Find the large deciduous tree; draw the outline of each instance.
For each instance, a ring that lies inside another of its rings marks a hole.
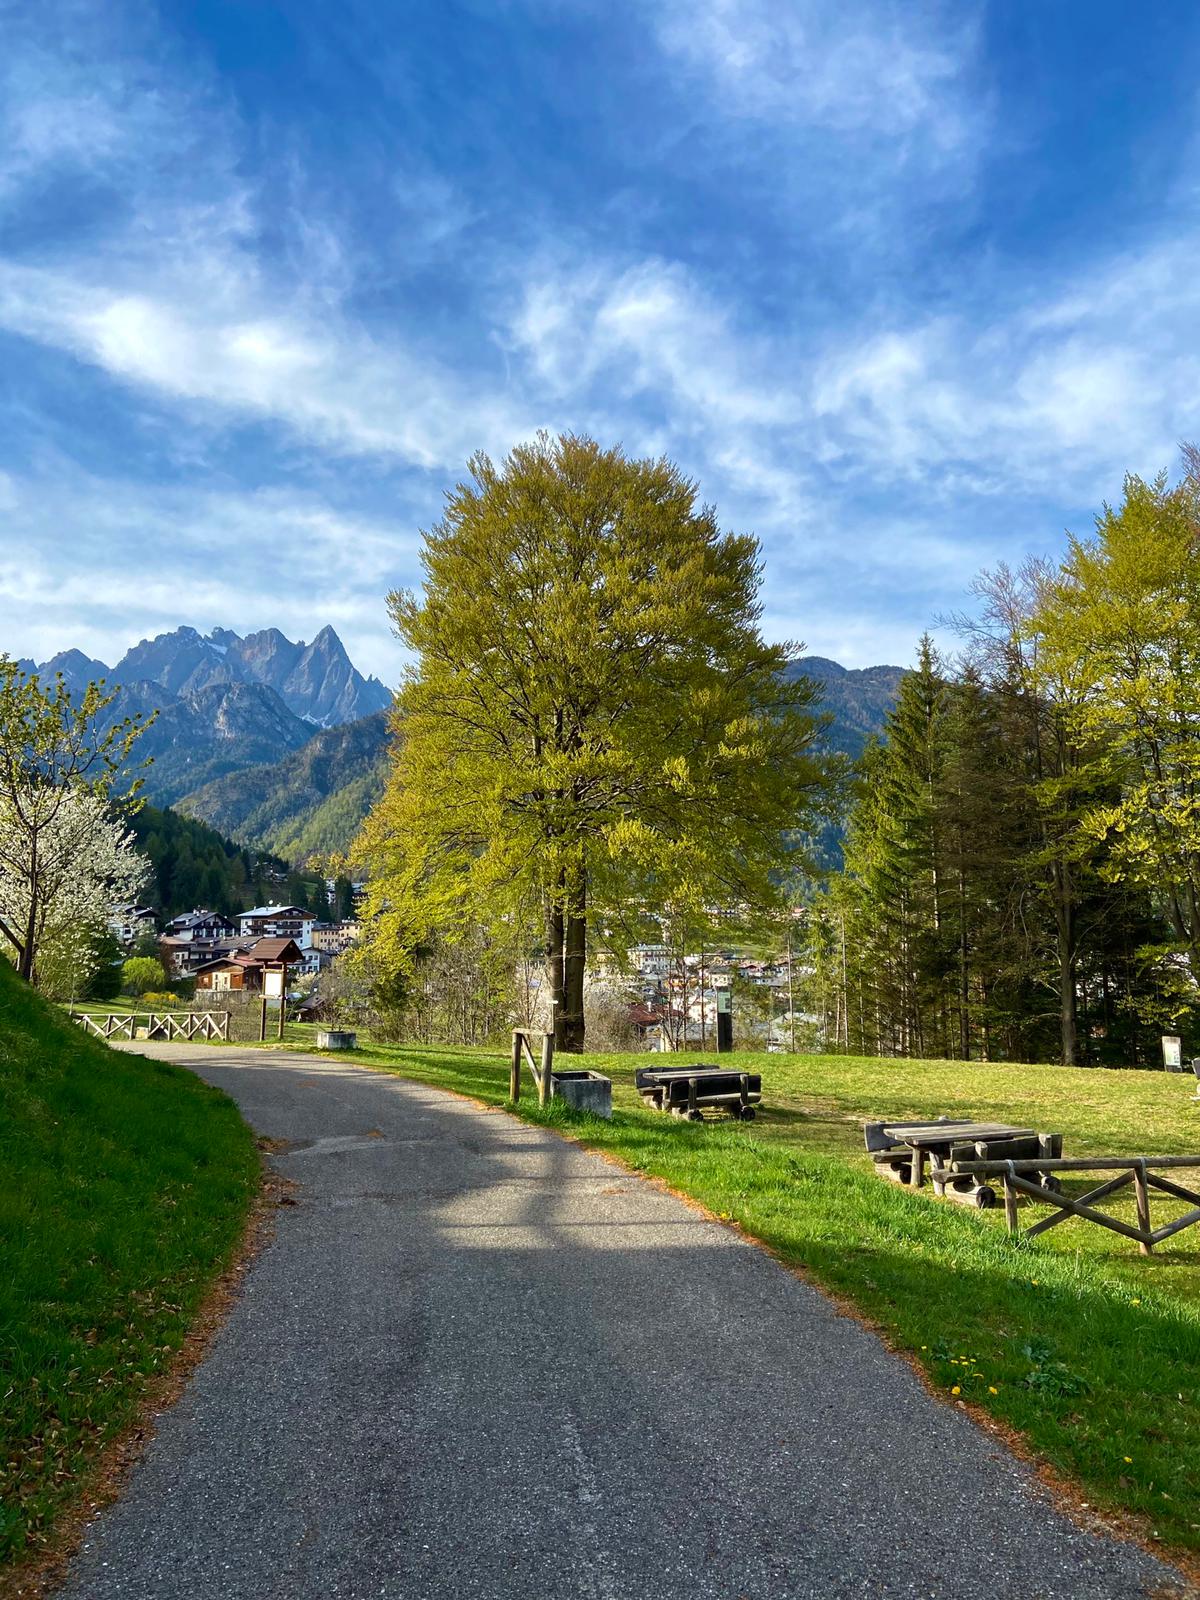
[[[8,657],[0,657],[0,934],[20,974],[29,981],[35,980],[39,947],[50,938],[63,939],[71,929],[102,927],[111,904],[134,897],[145,879],[145,867],[121,818],[134,801],[140,780],[128,782],[118,803],[111,791],[127,771],[134,742],[148,723],[141,715],[108,722],[105,716],[115,697],[93,682],[74,703],[60,675],[52,686],[44,686],[35,674],[25,674]]]
[[[1105,507],[1091,539],[1072,538],[1058,580],[1047,589],[1039,616],[1050,658],[1073,668],[1083,688],[1071,711],[1078,736],[1103,746],[1112,795],[1097,798],[1081,821],[1084,832],[1106,849],[1105,877],[1146,889],[1162,908],[1196,979],[1200,980],[1200,482],[1193,451],[1186,478],[1171,488],[1164,474],[1152,482],[1129,476],[1120,508]]]
[[[397,750],[387,791],[368,824],[362,847],[372,867],[370,938],[402,960],[417,946],[473,926],[539,922],[559,1048],[582,1049],[584,965],[595,938],[667,907],[763,907],[780,899],[790,862],[788,831],[805,828],[824,792],[825,775],[812,749],[818,726],[810,681],[784,682],[788,647],[767,645],[759,632],[760,549],[752,537],[722,533],[713,510],[698,503],[695,485],[667,460],[634,460],[583,437],[544,437],[514,450],[500,466],[478,455],[423,542],[424,590],[390,595],[391,617],[415,659],[396,708]]]

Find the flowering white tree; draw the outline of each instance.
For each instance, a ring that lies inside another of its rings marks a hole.
[[[134,901],[148,877],[148,863],[135,848],[133,836],[103,796],[86,790],[67,790],[52,815],[36,834],[36,855],[31,848],[31,835],[6,797],[0,796],[0,934],[9,946],[19,967],[32,939],[33,956],[29,969],[36,982],[36,951],[50,944],[78,946],[80,941],[104,927],[112,905]]]
[[[145,868],[122,821],[141,782],[130,782],[119,802],[109,799],[112,787],[126,772],[133,744],[148,723],[140,715],[105,725],[104,713],[114,700],[101,683],[89,684],[76,705],[59,674],[53,688],[43,688],[36,674],[27,675],[6,657],[0,655],[0,940],[9,947],[20,975],[34,981],[39,947],[49,936],[61,940],[86,926],[90,931],[102,926],[113,902],[132,899],[144,881]]]

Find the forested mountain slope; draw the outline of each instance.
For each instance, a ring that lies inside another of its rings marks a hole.
[[[315,853],[346,849],[383,787],[388,737],[388,714],[379,712],[349,724],[321,731],[282,761],[259,765],[219,778],[183,798],[181,809],[240,840],[295,861]]]
[[[230,916],[250,906],[278,898],[289,877],[288,863],[268,853],[240,846],[202,822],[170,810],[146,805],[133,817],[131,825],[139,850],[149,859],[154,877],[141,896],[142,903],[156,906],[166,918],[201,906]]]
[[[387,713],[380,712],[345,725],[321,731],[283,759],[229,772],[195,788],[178,802],[181,810],[246,843],[297,862],[314,853],[347,848],[383,787],[389,734]],[[813,656],[791,662],[788,676],[808,675],[822,684],[822,707],[833,714],[824,738],[828,748],[857,758],[869,737],[882,729],[905,669],[891,665],[848,670],[832,660]]]

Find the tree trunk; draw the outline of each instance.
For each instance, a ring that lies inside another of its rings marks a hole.
[[[1062,1065],[1069,1066],[1077,1064],[1078,1044],[1076,979],[1075,970],[1075,955],[1068,932],[1060,929],[1059,944],[1059,971],[1061,1046]]]
[[[561,900],[555,899],[550,902],[547,909],[546,955],[545,959],[546,973],[551,1003],[551,1027],[555,1035],[555,1049],[564,1049],[564,915]]]
[[[584,1049],[585,1024],[584,1007],[584,983],[586,956],[586,914],[585,891],[581,885],[577,904],[571,907],[567,915],[564,936],[562,1041],[560,1049],[576,1054]]]

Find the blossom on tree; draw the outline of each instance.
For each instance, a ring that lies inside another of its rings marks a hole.
[[[102,795],[83,789],[64,791],[51,817],[33,834],[21,820],[11,799],[0,795],[0,937],[19,965],[31,935],[34,949],[104,927],[113,905],[134,901],[148,878],[148,862],[136,851],[133,836]]]

